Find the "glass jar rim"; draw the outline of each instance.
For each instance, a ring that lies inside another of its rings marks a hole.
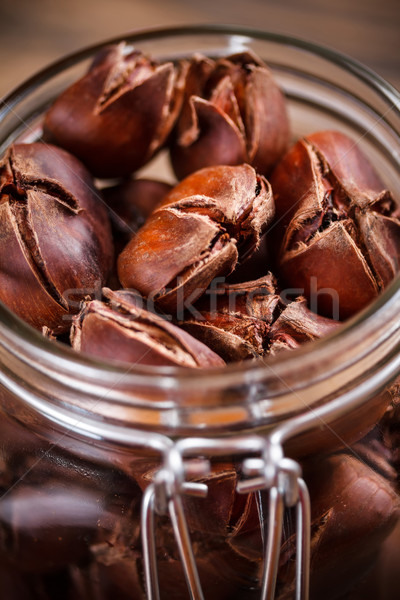
[[[341,357],[346,356],[354,361],[369,352],[372,347],[394,332],[393,322],[400,303],[400,280],[398,276],[377,299],[363,311],[347,322],[335,333],[321,340],[307,344],[299,349],[271,358],[233,364],[217,369],[185,369],[177,367],[164,367],[130,366],[127,371],[127,364],[107,363],[89,356],[78,354],[66,346],[50,341],[24,323],[5,307],[0,306],[0,334],[6,347],[23,361],[34,360],[37,369],[49,371],[57,359],[57,367],[54,371],[54,377],[67,374],[71,377],[84,377],[92,381],[116,381],[123,376],[125,386],[147,385],[172,392],[177,389],[187,391],[203,384],[204,380],[216,390],[243,385],[256,385],[269,375],[284,379],[290,373],[312,373],[315,363],[324,364],[331,375],[340,370]],[[105,45],[126,41],[134,43],[155,38],[194,34],[231,35],[255,38],[297,48],[318,55],[340,67],[351,72],[370,86],[399,113],[400,109],[400,94],[387,82],[368,68],[343,54],[311,42],[285,35],[232,25],[206,25],[202,25],[142,30],[125,34],[75,52],[55,62],[33,76],[6,97],[0,105],[0,119],[33,89],[59,72],[90,56]],[[398,318],[394,329],[400,332],[400,324]],[[322,372],[316,372],[315,377],[324,377]]]
[[[66,345],[47,338],[27,324],[0,302],[0,335],[9,342],[6,346],[27,358],[34,356],[40,365],[52,365],[55,357],[62,362],[62,367],[75,374],[86,371],[87,375],[94,378],[105,371],[109,374],[123,375],[128,384],[149,383],[153,386],[172,390],[175,386],[173,382],[184,388],[199,384],[206,376],[209,383],[216,389],[225,387],[228,382],[231,387],[246,382],[246,373],[253,383],[263,378],[271,367],[277,377],[282,376],[286,370],[297,371],[297,364],[301,362],[303,369],[329,357],[333,352],[339,356],[350,348],[357,349],[365,340],[372,331],[376,330],[376,338],[381,337],[384,332],[379,328],[385,321],[389,323],[395,311],[400,305],[400,277],[397,277],[379,296],[375,301],[354,317],[345,322],[333,333],[321,339],[310,342],[296,349],[265,359],[258,359],[228,364],[223,367],[204,369],[191,369],[180,367],[155,367],[143,365],[128,365],[127,363],[107,362],[84,353],[78,353]]]
[[[201,24],[146,28],[135,30],[86,46],[57,59],[38,71],[15,88],[6,96],[0,100],[0,119],[18,102],[35,87],[61,70],[73,65],[77,62],[90,57],[95,52],[108,45],[120,43],[125,41],[134,42],[146,41],[153,38],[158,38],[202,34],[211,34],[234,35],[273,42],[282,45],[289,45],[313,54],[317,54],[332,63],[349,71],[379,91],[396,109],[400,111],[400,93],[395,87],[369,67],[344,53],[324,45],[306,40],[300,37],[249,27],[244,27],[233,24],[205,24]]]

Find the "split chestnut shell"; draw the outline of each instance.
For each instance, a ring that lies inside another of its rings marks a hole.
[[[277,228],[284,236],[279,255],[280,271],[287,285],[301,290],[306,296],[312,309],[335,318],[346,319],[365,307],[394,277],[400,267],[400,222],[396,215],[398,208],[390,192],[386,189],[370,163],[354,141],[344,134],[336,131],[323,131],[308,136],[298,142],[288,153],[270,176],[276,202]]]
[[[170,148],[171,160],[175,172],[178,178],[182,178],[195,171],[213,165],[250,163],[260,174],[267,174],[282,156],[288,146],[289,136],[289,125],[284,96],[268,68],[262,60],[250,51],[223,57],[216,61],[196,54],[190,62],[186,79],[184,98],[182,110],[172,137]]]
[[[136,235],[128,244],[118,258],[118,276],[124,288],[133,288],[146,297],[150,297],[168,312],[180,310],[187,301],[193,302],[201,296],[215,277],[227,275],[235,268],[239,254],[249,256],[258,246],[261,234],[273,217],[274,205],[269,183],[262,177],[258,176],[251,166],[245,164],[237,167],[220,166],[203,169],[189,176],[170,191]]]
[[[106,49],[96,57],[88,73],[61,94],[47,113],[44,124],[45,139],[62,147],[76,155],[95,176],[104,178],[128,175],[145,164],[164,143],[174,124],[180,108],[182,98],[184,65],[176,67],[171,63],[159,64],[135,50],[131,50],[124,43]]]
[[[110,226],[107,213],[94,186],[90,174],[76,158],[65,151],[53,146],[37,143],[11,146],[0,167],[0,299],[19,316],[34,327],[40,329],[44,327],[59,333],[68,329],[70,325],[70,314],[78,311],[80,301],[104,283],[110,268],[113,254]]]

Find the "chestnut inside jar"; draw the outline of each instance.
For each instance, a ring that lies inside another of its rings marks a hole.
[[[253,431],[266,436],[276,427],[301,421],[301,417],[342,398],[341,406],[286,441],[283,449],[300,461],[311,495],[311,598],[356,599],[359,585],[376,590],[385,569],[376,569],[392,539],[398,516],[397,410],[386,391],[399,370],[398,282],[389,283],[398,267],[398,214],[387,194],[373,200],[367,217],[388,243],[385,273],[372,264],[371,250],[365,260],[374,276],[374,293],[358,303],[352,323],[338,324],[325,309],[314,319],[307,290],[286,295],[284,286],[301,287],[297,281],[282,285],[285,261],[272,234],[262,273],[250,267],[266,222],[257,224],[258,207],[228,220],[226,212],[205,206],[204,196],[195,206],[175,198],[173,207],[167,185],[153,216],[167,211],[215,227],[225,243],[216,242],[214,251],[229,247],[231,264],[240,254],[245,277],[223,283],[216,291],[217,316],[213,321],[203,296],[195,301],[194,310],[207,315],[208,338],[231,340],[225,359],[235,364],[223,366],[216,349],[182,341],[204,326],[193,312],[160,328],[143,310],[126,306],[130,291],[113,290],[93,299],[92,289],[75,324],[76,346],[84,340],[85,318],[132,337],[131,313],[141,313],[134,333],[149,345],[167,338],[169,357],[183,359],[184,368],[114,363],[120,342],[107,346],[107,361],[77,353],[47,338],[59,334],[52,323],[47,323],[46,337],[34,332],[4,308],[0,308],[2,474],[0,507],[1,599],[131,599],[145,597],[142,546],[140,538],[140,505],[143,494],[163,462],[157,444],[162,440],[201,436],[221,437]],[[211,474],[192,478],[208,485],[208,499],[184,497],[184,506],[205,598],[259,598],[264,551],[259,519],[267,514],[266,494],[237,495],[235,486],[242,475],[242,461],[235,455],[213,460]],[[315,104],[315,92],[295,69],[292,52],[314,56],[314,78],[330,78],[339,102],[319,131],[342,131],[354,140],[364,113],[361,109],[353,131],[345,127],[346,102],[354,102],[350,89],[343,100],[340,82],[327,67],[332,61],[357,81],[357,77],[345,62],[303,43],[254,32],[181,31],[146,34],[128,40],[144,53],[165,61],[165,38],[171,46],[179,40],[179,52],[189,60],[199,47],[214,60],[232,55],[238,35],[246,35],[246,52],[259,53],[268,65],[270,56],[281,56],[273,69],[290,101],[293,139],[303,139],[313,131],[299,108],[307,96],[311,113]],[[157,561],[162,599],[189,597],[170,520],[157,516]],[[325,210],[330,197],[336,212],[352,194],[332,168],[327,177],[316,174],[311,185],[321,186],[322,209],[307,224],[317,228],[300,239],[291,215],[291,246],[283,249],[296,253],[336,223]],[[287,511],[275,597],[294,597],[295,515]],[[373,161],[386,186],[395,194],[399,183],[387,157],[394,141],[381,135],[365,152]],[[352,215],[337,220],[362,253],[369,246],[359,233],[364,214],[352,197]],[[168,96],[168,126],[157,130],[145,154],[149,156],[173,128],[169,118],[181,100]],[[113,231],[123,230],[124,242],[130,246],[131,210],[114,220]],[[256,171],[251,206],[260,196],[260,182],[278,179],[276,174]],[[273,197],[278,220],[280,191],[264,183],[264,195]],[[159,320],[171,311],[168,297],[166,304],[153,304]],[[157,66],[139,63],[147,83]],[[380,101],[390,100],[370,79],[368,85]],[[147,444],[130,447],[136,432],[145,433]],[[91,66],[100,70],[107,64],[108,49]],[[380,587],[382,600],[395,600],[391,590]],[[131,77],[125,70],[124,91],[130,93]],[[295,349],[307,341],[321,336],[324,340]],[[115,184],[129,191],[132,183],[123,180]],[[230,310],[229,296],[238,297],[234,312]],[[145,179],[161,179],[150,167]],[[184,323],[186,331],[177,336],[174,327]],[[179,62],[170,48],[167,63]],[[353,307],[338,316],[343,320],[353,314]],[[173,75],[181,86],[184,69]],[[329,160],[319,148],[319,164]],[[55,86],[49,93],[48,103],[55,101]],[[298,91],[293,82],[293,73],[301,82]],[[105,99],[111,105],[120,93]],[[356,222],[355,231],[345,220]],[[100,248],[106,236],[99,235]]]

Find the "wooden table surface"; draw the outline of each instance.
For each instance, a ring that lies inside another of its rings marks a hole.
[[[324,44],[360,60],[400,89],[400,0],[302,0],[146,0],[0,0],[0,97],[37,70],[68,52],[109,37],[140,28],[195,23],[226,23],[251,26],[293,35]]]

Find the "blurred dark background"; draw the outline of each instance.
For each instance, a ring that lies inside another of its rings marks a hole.
[[[294,35],[323,44],[352,56],[372,68],[398,88],[400,87],[400,0],[271,0],[69,0],[0,0],[0,97],[37,70],[65,54],[95,42],[132,30],[150,27],[195,23],[226,23],[249,26]]]

